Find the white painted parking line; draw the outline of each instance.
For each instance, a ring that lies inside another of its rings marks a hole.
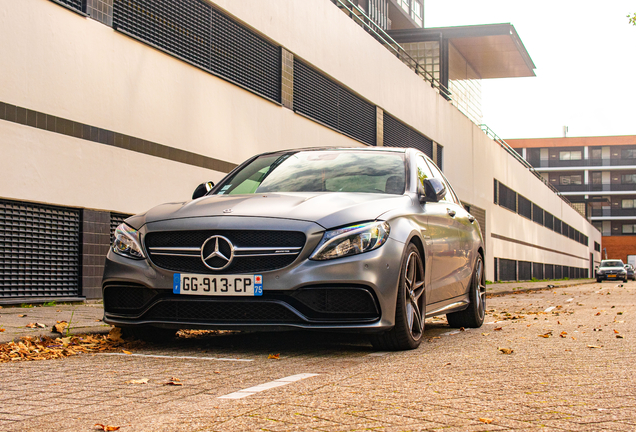
[[[298,374],[283,378],[277,380],[241,390],[217,398],[224,399],[239,399],[250,396],[257,393],[274,388],[287,385],[292,383],[298,381],[318,375],[319,374],[303,373],[305,374]]]
[[[227,358],[205,357],[183,356],[150,355],[146,354],[141,354],[111,353],[99,353],[102,355],[118,356],[131,357],[145,357],[149,358],[170,359],[177,359],[200,360],[221,361],[238,362],[252,362],[252,359],[237,359]]]
[[[546,313],[550,312],[555,309],[557,308],[554,306],[552,306],[547,308],[543,311]]]

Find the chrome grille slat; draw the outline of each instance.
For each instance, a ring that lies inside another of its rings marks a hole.
[[[306,236],[301,232],[233,230],[205,230],[196,231],[149,232],[146,236],[146,247],[150,260],[160,268],[182,272],[221,274],[226,273],[249,273],[279,269],[291,264],[302,251]],[[226,237],[233,244],[233,261],[227,268],[215,269],[207,267],[201,258],[201,249],[207,240],[214,235]]]

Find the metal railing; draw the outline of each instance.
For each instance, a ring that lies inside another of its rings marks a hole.
[[[350,0],[330,0],[339,8],[349,15],[349,17],[359,24],[370,34],[416,73],[426,81],[446,99],[450,101],[455,106],[459,108],[452,100],[452,95],[449,89],[442,84],[402,47],[376,23],[367,15],[365,11],[355,4]],[[485,124],[477,125],[492,139],[496,142],[547,186],[552,191],[571,207],[576,210],[570,201],[566,199],[563,195],[538,173],[535,171],[534,167],[524,159],[493,131]],[[476,122],[472,117],[465,112],[460,109],[471,121]]]
[[[617,183],[603,184],[592,184],[590,183],[586,184],[555,185],[556,189],[562,192],[604,192],[608,191],[631,192],[636,193],[636,184],[621,184]]]
[[[346,13],[378,41],[382,44],[412,70],[426,81],[444,97],[448,100],[451,100],[451,94],[448,88],[440,83],[434,76],[405,50],[383,29],[368,16],[365,11],[355,4],[350,0],[330,0],[337,6]]]
[[[630,158],[621,159],[615,158],[613,159],[591,159],[569,160],[541,160],[539,161],[530,159],[530,161],[535,168],[556,167],[580,167],[584,168],[588,167],[595,168],[602,168],[624,166],[636,166],[636,159]]]
[[[592,209],[591,214],[592,217],[632,217],[636,216],[636,209],[632,208],[604,208],[600,209]]]

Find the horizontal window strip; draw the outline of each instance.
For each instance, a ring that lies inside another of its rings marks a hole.
[[[116,147],[152,156],[220,172],[228,173],[238,165],[212,158],[206,156],[142,139],[105,129],[77,122],[67,119],[35,111],[22,107],[0,102],[0,119],[85,140]]]

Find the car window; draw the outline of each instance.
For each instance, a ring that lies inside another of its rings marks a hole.
[[[360,151],[300,151],[298,152],[262,156],[252,161],[218,187],[215,193],[221,195],[228,194],[232,195],[273,192],[350,192],[403,194],[405,189],[405,166],[403,153]]]
[[[446,194],[442,201],[453,202],[459,205],[459,200],[454,193],[448,181],[437,167],[435,164],[429,162],[429,166],[432,172],[433,176],[441,181],[445,184],[446,188]]]
[[[601,266],[599,267],[622,267],[623,265],[622,261],[614,260],[616,261],[605,261],[601,262]]]

